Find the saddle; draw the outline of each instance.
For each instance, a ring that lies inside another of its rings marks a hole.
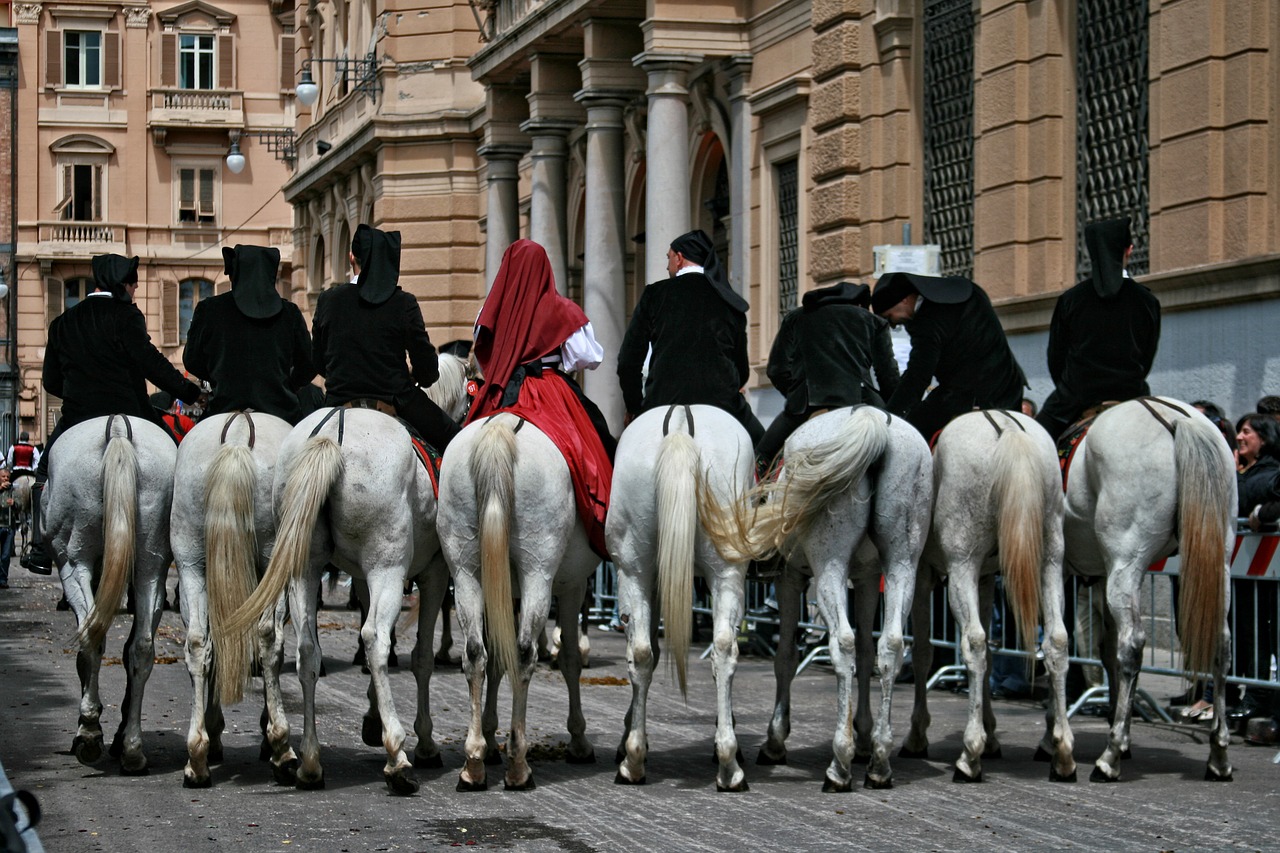
[[[1076,450],[1097,417],[1105,411],[1124,401],[1112,400],[1097,403],[1085,409],[1079,418],[1057,438],[1057,447],[1064,491],[1067,487],[1069,472]]]

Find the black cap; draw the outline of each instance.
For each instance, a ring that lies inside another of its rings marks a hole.
[[[1123,282],[1124,253],[1132,244],[1130,222],[1128,217],[1086,224],[1084,237],[1092,268],[1091,276],[1094,288],[1101,298],[1108,299],[1118,294]]]
[[[845,281],[830,287],[812,290],[804,294],[802,301],[802,305],[805,310],[813,310],[827,305],[838,304],[851,304],[865,308],[869,307],[871,302],[871,289],[868,285]]]
[[[353,238],[351,252],[360,268],[358,284],[361,300],[377,306],[388,300],[398,287],[401,239],[399,231],[385,232],[360,223]]]
[[[116,254],[96,255],[90,260],[96,288],[109,291],[114,299],[131,304],[132,300],[124,285],[137,283],[138,277],[139,257],[135,256],[129,258]]]
[[[276,288],[280,257],[279,249],[252,245],[236,245],[234,249],[223,247],[224,269],[232,284],[232,296],[238,309],[245,315],[253,319],[266,319],[281,312],[283,301]]]
[[[929,301],[945,304],[956,304],[964,302],[970,297],[974,284],[968,279],[956,276],[939,277],[899,272],[892,272],[881,276],[876,285],[871,298],[872,309],[880,315],[912,294],[919,294]]]
[[[724,269],[716,255],[712,241],[701,229],[685,233],[671,242],[670,248],[694,263],[703,266],[705,275],[723,301],[735,310],[745,314],[748,309],[748,303],[730,287]]]

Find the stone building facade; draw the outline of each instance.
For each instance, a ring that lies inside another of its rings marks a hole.
[[[17,97],[20,116],[16,272],[10,280],[16,287],[20,423],[38,439],[49,434],[58,416],[60,401],[45,394],[40,381],[47,323],[92,290],[90,257],[108,252],[141,257],[138,301],[154,342],[180,367],[182,346],[196,302],[227,287],[220,246],[244,243],[278,246],[282,253],[284,290],[292,274],[291,208],[278,192],[290,173],[282,154],[291,154],[295,119],[293,95],[294,0],[46,0],[11,4],[11,18],[18,35],[21,70]],[[248,168],[234,175],[224,160],[233,142],[243,146]]]

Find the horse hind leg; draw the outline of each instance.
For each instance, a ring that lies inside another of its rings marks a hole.
[[[1224,623],[1218,652],[1214,660],[1214,724],[1210,739],[1210,756],[1206,766],[1205,781],[1233,781],[1233,770],[1227,754],[1230,736],[1227,726],[1225,706],[1225,695],[1226,691],[1225,674],[1229,659],[1231,645],[1230,640],[1230,631],[1224,615]]]
[[[775,678],[775,700],[773,713],[768,726],[766,739],[757,756],[757,764],[767,766],[788,764],[786,742],[790,732],[791,687],[795,677],[798,664],[797,638],[804,578],[795,570],[785,569],[774,585],[779,615],[779,645],[773,662]]]
[[[404,751],[405,732],[397,715],[387,670],[390,651],[390,636],[399,613],[403,595],[404,573],[402,566],[409,562],[406,553],[396,567],[370,572],[368,576],[371,604],[369,617],[361,629],[366,645],[369,667],[382,728],[381,744],[387,752],[387,761],[383,771],[386,783],[393,794],[409,795],[419,791],[419,784],[414,776],[413,767]]]
[[[932,570],[922,562],[918,571],[911,613],[914,636],[912,649],[913,693],[913,705],[908,733],[899,752],[899,758],[929,759],[928,729],[931,723],[931,716],[928,709],[928,680],[933,658],[933,647],[929,636],[931,621],[931,603],[935,580]]]
[[[732,688],[739,654],[737,636],[744,609],[745,575],[741,567],[720,565],[713,580],[713,610],[714,630],[712,660],[717,699],[716,756],[718,764],[717,777],[717,790],[723,792],[744,792],[749,790],[739,759],[738,741],[734,727]]]
[[[582,651],[579,642],[579,613],[585,594],[585,587],[571,595],[561,596],[558,602],[558,613],[563,614],[561,619],[562,645],[559,661],[560,670],[565,680],[569,696],[569,711],[567,726],[570,738],[566,759],[569,764],[595,764],[595,750],[586,735],[586,723],[582,709],[580,676],[583,668]]]
[[[257,627],[258,652],[262,670],[263,685],[262,742],[260,757],[270,761],[274,781],[281,786],[296,786],[298,779],[299,760],[290,744],[290,728],[285,709],[280,677],[284,656],[284,620],[287,608],[285,595],[281,597],[272,612],[263,616]]]
[[[978,573],[981,567],[979,562],[969,560],[953,566],[948,580],[951,605],[956,617],[960,649],[968,669],[969,681],[969,711],[963,737],[963,750],[956,762],[953,782],[982,782],[981,760],[985,749],[986,733],[983,719],[985,698],[989,692],[985,687],[987,680],[987,639],[980,614],[978,587]]]
[[[871,682],[875,660],[874,620],[879,601],[878,583],[879,575],[877,570],[874,579],[859,579],[854,586],[856,673],[858,688],[858,696],[854,722],[855,741],[854,764],[866,764],[870,762],[873,750],[872,732],[873,720],[871,709]]]
[[[438,556],[418,578],[420,596],[418,622],[418,636],[411,658],[418,700],[414,726],[417,742],[412,759],[415,767],[429,769],[442,768],[444,762],[438,745],[434,739],[430,703],[430,684],[434,667],[439,658],[432,653],[436,617],[445,598],[448,581],[447,568]],[[444,624],[447,629],[450,615],[444,611]]]
[[[647,700],[657,659],[656,621],[652,612],[655,597],[656,567],[651,563],[648,569],[616,562],[619,600],[629,602],[632,608],[626,615],[627,661],[629,678],[632,688],[632,696],[625,720],[623,737],[617,751],[618,770],[614,782],[620,785],[640,785],[646,783],[647,737]]]
[[[153,568],[152,572],[134,585],[136,604],[133,628],[126,646],[124,658],[127,669],[127,684],[125,700],[121,703],[122,719],[112,751],[113,756],[118,743],[122,772],[126,775],[144,775],[149,772],[148,761],[143,749],[141,720],[143,698],[146,684],[154,667],[155,653],[154,640],[164,608],[163,571]],[[167,560],[163,569],[167,570]]]
[[[1137,598],[1140,569],[1109,572],[1106,592],[1108,609],[1114,619],[1115,655],[1115,675],[1113,686],[1116,690],[1107,745],[1090,776],[1091,782],[1114,782],[1120,779],[1120,760],[1129,756],[1130,746],[1129,720],[1142,653],[1145,643],[1145,634],[1141,621]]]

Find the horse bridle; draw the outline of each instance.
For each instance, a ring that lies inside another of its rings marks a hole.
[[[254,447],[256,439],[256,428],[253,420],[251,416],[252,409],[246,409],[233,412],[231,417],[226,421],[222,430],[220,440],[220,444],[225,444],[230,427],[239,417],[243,416],[247,423],[249,431],[248,446],[251,451]]]

